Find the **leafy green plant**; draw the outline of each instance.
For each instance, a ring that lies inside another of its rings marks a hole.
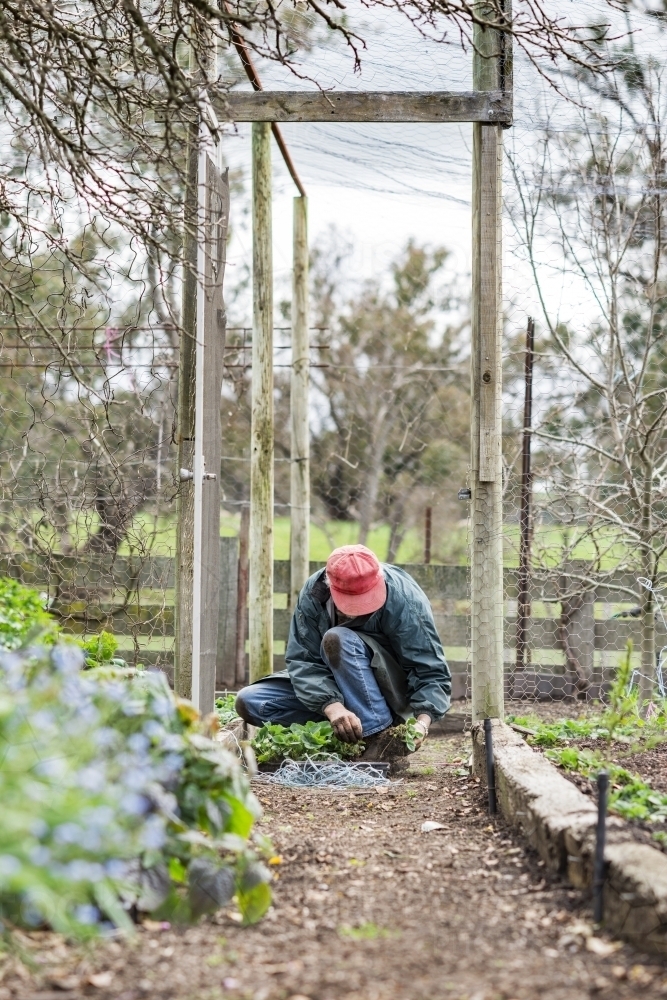
[[[107,666],[126,667],[127,663],[124,659],[115,656],[118,645],[118,639],[110,632],[104,630],[94,635],[81,643],[85,656],[85,668],[93,668]]]
[[[236,700],[236,694],[228,694],[216,699],[215,706],[216,711],[221,726],[225,726],[239,718],[235,708]]]
[[[416,718],[410,717],[404,722],[398,725],[395,730],[397,736],[403,741],[410,752],[416,751],[417,741],[423,737],[422,732],[416,729]]]
[[[253,741],[252,745],[259,763],[275,762],[287,758],[297,760],[309,758],[313,760],[325,759],[333,754],[348,758],[356,756],[364,750],[363,743],[351,744],[343,742],[336,737],[330,724],[326,721],[318,722],[310,721],[304,724],[294,723],[288,728],[281,725],[268,723],[261,727]]]
[[[632,640],[628,638],[625,654],[621,660],[613,683],[609,693],[609,706],[603,716],[609,735],[609,742],[613,739],[619,727],[635,719],[639,720],[637,708],[637,692],[629,690],[632,673],[632,655],[633,645]]]
[[[667,817],[667,795],[652,788],[649,783],[620,766],[603,760],[600,754],[590,750],[582,750],[572,747],[546,751],[546,756],[566,770],[574,771],[593,779],[601,769],[608,771],[610,783],[609,810],[627,819],[651,822],[663,822]]]
[[[129,929],[129,908],[186,921],[227,904],[235,896],[246,923],[259,919],[270,903],[269,874],[260,859],[271,846],[252,829],[261,810],[238,761],[207,734],[192,704],[175,700],[162,675],[148,673],[125,679],[94,671],[82,672],[83,652],[74,644],[0,654],[0,800],[8,813],[0,828],[0,919],[33,927],[45,923],[75,938],[91,937],[110,923]]]
[[[53,641],[58,631],[57,623],[45,608],[45,596],[11,578],[0,577],[0,647],[12,650],[18,648],[29,638],[41,635],[42,641]]]
[[[46,596],[34,589],[26,586],[11,578],[3,577],[0,581],[0,648],[15,650],[32,640],[44,645],[51,645],[57,641],[79,645],[83,649],[85,657],[84,668],[104,666],[127,667],[126,661],[115,656],[119,641],[113,634],[105,630],[84,640],[63,634],[59,624],[46,608]]]

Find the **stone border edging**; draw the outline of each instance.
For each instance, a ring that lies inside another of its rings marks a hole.
[[[577,888],[591,889],[597,812],[596,804],[558,771],[543,755],[533,749],[505,723],[493,719],[496,793],[499,811],[509,823],[523,834],[537,851],[548,869],[565,877]],[[605,853],[607,872],[604,890],[604,926],[642,950],[667,956],[667,854],[634,840],[623,820],[610,815],[607,824],[607,845]],[[483,724],[476,722],[473,726],[473,771],[485,784],[486,770]]]

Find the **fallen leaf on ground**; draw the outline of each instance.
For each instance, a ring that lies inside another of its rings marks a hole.
[[[444,825],[438,822],[434,821],[425,821],[421,826],[421,832],[425,833],[432,832],[438,830],[445,829]]]
[[[589,939],[593,934],[593,929],[591,924],[584,921],[579,920],[574,922],[565,928],[566,933],[573,935],[577,935],[584,938]]]
[[[113,974],[109,969],[98,973],[92,974],[88,977],[88,983],[94,987],[99,988],[105,988],[111,985],[113,978]]]
[[[586,939],[586,946],[587,950],[601,957],[608,957],[622,947],[620,942],[609,941],[598,937],[591,936]]]
[[[643,986],[648,986],[653,980],[653,975],[642,965],[635,965],[630,970],[628,974],[628,979],[637,984]]]
[[[49,984],[55,988],[64,992],[76,990],[81,986],[81,980],[76,976],[50,976],[48,980]]]

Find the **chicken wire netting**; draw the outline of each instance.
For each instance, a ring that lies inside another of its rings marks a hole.
[[[623,56],[614,70],[599,76],[571,62],[548,72],[518,48],[515,55],[515,125],[505,133],[503,481],[504,651],[506,697],[521,700],[602,699],[620,663],[629,656],[632,681],[646,693],[661,682],[662,647],[667,645],[662,609],[665,531],[665,422],[664,85],[658,60],[664,41],[663,21],[637,6],[618,11],[601,1],[576,5],[579,23],[599,26],[599,44]],[[285,124],[284,137],[309,195],[311,244],[310,353],[311,562],[320,565],[336,545],[362,541],[382,559],[407,566],[429,595],[460,698],[467,693],[470,607],[468,505],[462,490],[469,486],[470,206],[472,129],[470,125]],[[177,511],[182,493],[176,446],[180,297],[179,249],[156,233],[150,254],[117,230],[86,242],[86,210],[71,209],[68,236],[101,269],[75,290],[63,259],[50,271],[48,257],[25,266],[29,307],[6,310],[1,352],[3,562],[7,572],[43,589],[66,630],[87,634],[111,628],[127,661],[172,665]],[[231,232],[225,290],[228,318],[222,403],[221,532],[223,537],[219,683],[240,683],[244,672],[243,552],[250,477],[251,266],[249,125],[225,126],[221,146],[231,179]],[[346,15],[367,44],[355,74],[347,45],[304,14],[294,36],[302,47],[299,80],[276,62],[256,61],[266,89],[330,87],[351,90],[470,90],[472,55],[456,35],[408,27],[400,10],[353,4]],[[290,494],[290,355],[291,181],[274,148],[276,667],[282,663],[287,625]],[[218,69],[226,84],[249,87],[232,48],[220,47]],[[525,427],[528,317],[534,318],[531,426]],[[6,269],[19,252],[7,242]],[[176,177],[173,213],[182,210]]]

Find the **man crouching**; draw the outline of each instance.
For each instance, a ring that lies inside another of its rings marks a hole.
[[[408,573],[394,565],[380,564],[374,553],[362,545],[349,545],[333,550],[324,569],[311,576],[302,589],[291,622],[286,652],[286,670],[263,678],[238,692],[236,711],[247,722],[258,727],[268,722],[286,725],[328,719],[337,737],[346,743],[365,741],[363,760],[392,760],[407,753],[405,744],[394,735],[394,725],[414,715],[422,744],[432,722],[441,719],[450,707],[451,676],[426,595]]]

